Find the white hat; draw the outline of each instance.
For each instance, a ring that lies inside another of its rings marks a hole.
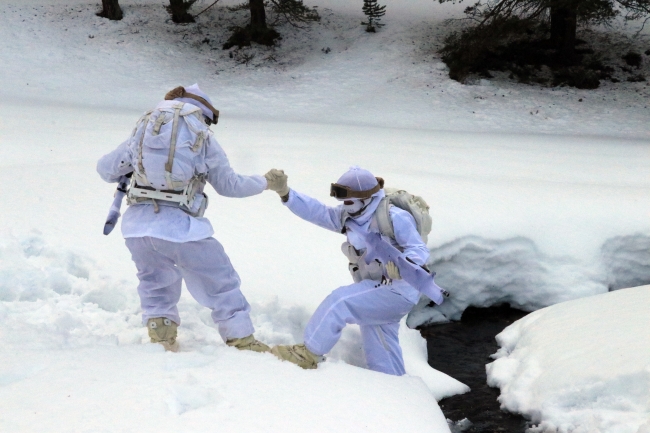
[[[337,184],[349,187],[352,191],[365,191],[370,190],[376,187],[378,183],[377,178],[370,172],[358,166],[352,166],[348,171],[341,176],[337,182]]]

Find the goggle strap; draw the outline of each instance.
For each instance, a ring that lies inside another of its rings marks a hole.
[[[331,191],[330,195],[339,198],[355,198],[364,199],[370,197],[381,189],[383,187],[378,183],[376,186],[369,190],[361,191],[352,191],[349,187],[337,184],[332,184]],[[346,191],[346,197],[341,197],[337,196],[334,192],[334,188],[339,188]]]
[[[180,86],[174,89],[173,89],[165,95],[165,100],[171,100],[179,98],[186,98],[193,99],[201,103],[213,113],[213,118],[212,123],[216,125],[218,122],[219,115],[219,111],[215,108],[205,99],[197,95],[187,92],[184,87]]]

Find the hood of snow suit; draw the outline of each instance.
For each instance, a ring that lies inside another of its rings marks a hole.
[[[338,179],[337,184],[349,187],[352,191],[367,191],[377,186],[378,182],[374,175],[369,171],[357,166],[353,166]]]
[[[183,98],[175,98],[174,100],[194,105],[200,108],[204,116],[208,117],[209,119],[213,119],[214,114],[209,108],[199,101],[195,100],[196,99],[181,97]],[[186,92],[199,96],[204,99],[210,104],[214,105],[208,95],[199,88],[198,84],[194,84],[185,88],[184,86]]]

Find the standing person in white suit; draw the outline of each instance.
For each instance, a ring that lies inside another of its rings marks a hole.
[[[304,344],[275,347],[270,351],[280,358],[295,363],[304,368],[316,368],[319,360],[331,350],[340,337],[343,328],[350,323],[360,325],[364,351],[368,367],[372,370],[394,375],[405,374],[404,364],[398,338],[399,322],[419,300],[420,292],[401,279],[398,269],[393,262],[381,263],[375,260],[367,264],[364,259],[366,245],[363,238],[348,228],[350,221],[354,222],[356,230],[379,232],[375,214],[381,201],[385,196],[382,179],[359,167],[351,167],[331,188],[331,195],[343,203],[335,207],[329,207],[315,199],[288,188],[286,175],[280,170],[271,170],[267,175],[270,189],[277,192],[286,206],[296,215],[321,227],[347,236],[347,242],[342,244],[342,250],[349,260],[349,268],[355,282],[350,285],[337,288],[321,303],[309,321],[304,332]],[[418,232],[414,218],[410,213],[395,206],[390,206],[389,211],[394,231],[394,238],[381,235],[382,239],[399,249],[414,263],[424,266],[429,257],[429,251]]]
[[[202,305],[212,309],[211,316],[226,344],[244,350],[267,352],[269,347],[253,338],[254,329],[249,314],[251,308],[240,290],[240,280],[221,244],[212,237],[214,231],[208,219],[202,216],[208,201],[203,189],[207,181],[221,195],[231,197],[246,197],[258,194],[267,188],[267,180],[261,175],[248,176],[237,174],[230,166],[227,156],[208,127],[218,121],[218,111],[213,107],[209,97],[195,84],[186,88],[179,87],[170,91],[154,110],[147,112],[138,122],[130,137],[113,151],[101,158],[97,165],[97,171],[105,182],[118,182],[123,176],[133,174],[126,201],[130,204],[122,219],[122,232],[138,271],[139,284],[138,291],[141,302],[143,323],[147,325],[151,342],[162,344],[166,350],[178,351],[177,328],[181,322],[177,306],[181,293],[181,280],[185,280],[188,291]]]

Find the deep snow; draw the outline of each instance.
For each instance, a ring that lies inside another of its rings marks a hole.
[[[642,286],[563,303],[533,312],[508,327],[496,337],[501,348],[494,356],[497,360],[487,365],[488,385],[501,388],[499,400],[503,409],[523,414],[539,425],[532,432],[570,431],[579,432],[644,433],[650,431],[650,320],[648,316],[650,305],[650,286]]]
[[[384,177],[388,183],[422,195],[432,206],[434,226],[429,245],[439,282],[453,293],[442,311],[422,310],[421,321],[457,316],[466,306],[508,301],[529,310],[617,288],[647,283],[649,267],[650,121],[647,83],[622,83],[591,91],[540,88],[509,83],[464,86],[450,80],[434,51],[444,30],[441,19],[455,12],[421,1],[390,4],[385,27],[376,35],[367,35],[347,1],[321,7],[323,21],[304,31],[283,26],[284,41],[275,51],[256,47],[230,56],[220,49],[229,25],[244,19],[217,8],[196,25],[178,26],[168,23],[161,2],[122,1],[126,17],[116,24],[93,16],[98,6],[81,0],[6,0],[0,6],[4,21],[0,31],[0,181],[6,186],[0,206],[0,313],[3,348],[0,352],[0,428],[28,432],[28,422],[67,430],[128,431],[170,426],[195,431],[219,424],[233,431],[274,431],[315,424],[334,431],[444,431],[447,427],[434,399],[466,391],[464,385],[427,367],[420,335],[403,327],[401,334],[409,373],[423,377],[392,378],[362,370],[358,331],[350,327],[321,370],[307,373],[263,355],[237,353],[223,345],[206,312],[185,294],[180,302],[182,352],[177,358],[149,346],[139,322],[135,270],[117,230],[107,237],[100,235],[114,186],[103,184],[94,171],[96,160],[127,137],[140,113],[154,105],[170,87],[197,82],[212,96],[223,115],[214,130],[237,172],[262,174],[273,166],[287,170],[290,186],[329,202],[328,185],[353,163]],[[302,328],[317,304],[335,287],[349,282],[339,237],[294,218],[269,191],[244,201],[213,196],[207,214],[244,282],[242,288],[251,303],[258,337],[270,343],[300,342]],[[248,65],[240,64],[245,55],[255,55]]]

